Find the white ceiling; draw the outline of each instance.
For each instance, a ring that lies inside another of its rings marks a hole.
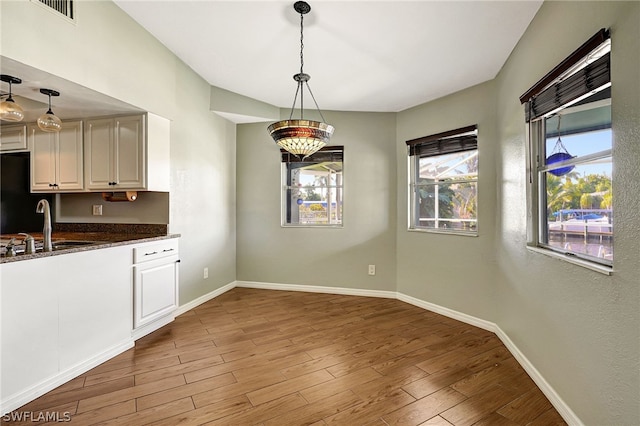
[[[494,78],[539,8],[543,1],[350,1],[310,0],[312,11],[304,17],[304,71],[312,76],[309,82],[321,110],[397,112]],[[300,69],[300,16],[293,8],[293,1],[196,0],[114,0],[118,5],[212,85],[280,107],[291,108],[296,87],[293,77]],[[38,91],[43,87],[59,90],[62,96],[52,99],[54,113],[64,119],[136,112],[139,108],[7,58],[0,57],[1,73],[22,77],[23,84],[13,86],[14,99],[25,109],[25,121],[33,121],[46,110],[47,98]],[[218,112],[233,122],[255,121],[256,118]],[[315,108],[310,97],[305,92],[305,108]],[[9,86],[3,82],[0,88],[0,95],[6,95]]]
[[[492,79],[496,76],[541,5],[543,1],[350,1],[308,0],[312,11],[304,16],[304,71],[312,76],[309,83],[321,110],[396,112]],[[296,86],[292,77],[300,69],[300,16],[293,8],[294,1],[241,1],[115,0],[116,4],[151,33],[202,77],[212,85],[280,107],[291,108]],[[313,104],[306,92],[305,106],[313,109]]]

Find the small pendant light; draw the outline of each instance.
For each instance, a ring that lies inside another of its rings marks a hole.
[[[49,89],[45,89],[41,88],[40,93],[48,95],[49,99],[49,108],[47,112],[38,118],[37,123],[38,127],[42,130],[46,132],[59,132],[61,129],[62,121],[56,116],[55,116],[51,109],[51,96],[58,96],[61,94],[55,90]]]
[[[14,122],[23,121],[24,115],[23,108],[14,101],[12,97],[12,84],[21,84],[22,80],[16,77],[11,76],[2,74],[0,77],[1,81],[9,83],[9,94],[7,99],[0,104],[0,120]]]

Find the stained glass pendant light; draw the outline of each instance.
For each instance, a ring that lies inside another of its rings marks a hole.
[[[61,129],[62,123],[60,119],[52,112],[51,107],[51,96],[58,96],[61,94],[54,90],[41,88],[40,93],[48,95],[49,99],[49,107],[47,112],[39,117],[37,121],[37,124],[40,129],[46,132],[59,132]]]
[[[310,5],[303,1],[299,1],[294,4],[294,10],[300,14],[300,72],[292,77],[298,83],[289,119],[276,122],[268,127],[269,134],[280,147],[295,155],[305,157],[317,151],[328,143],[334,131],[334,127],[326,123],[308,83],[310,75],[303,72],[304,61],[303,54],[303,23],[304,17],[311,9]],[[307,88],[323,121],[321,122],[304,119],[303,115],[304,107],[304,85]],[[298,95],[300,93],[300,119],[292,119]]]
[[[12,96],[12,91],[11,84],[21,84],[22,80],[19,78],[3,74],[0,77],[1,81],[9,83],[9,91],[8,98],[1,103],[0,104],[0,120],[13,122],[17,122],[23,120],[24,116],[23,108],[15,102]]]

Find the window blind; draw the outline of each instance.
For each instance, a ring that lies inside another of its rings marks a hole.
[[[427,157],[454,153],[477,149],[477,125],[472,125],[466,127],[427,136],[407,141],[406,142],[409,149],[409,155],[414,156]]]
[[[525,104],[525,118],[527,122],[543,116],[573,101],[598,90],[607,87],[611,80],[610,75],[610,53],[606,54],[561,81],[554,82],[573,67],[582,62],[599,46],[609,38],[608,30],[602,29],[563,61],[520,97],[520,101]]]

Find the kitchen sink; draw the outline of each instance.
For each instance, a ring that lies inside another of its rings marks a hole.
[[[52,250],[55,251],[67,250],[75,248],[87,246],[96,245],[103,243],[99,241],[75,240],[58,240],[52,242]],[[15,251],[16,255],[21,255],[25,253],[25,244],[15,244]],[[43,244],[41,240],[35,242],[36,253],[41,253],[43,250]],[[5,257],[6,250],[4,246],[0,250],[0,256]]]
[[[59,250],[68,249],[85,246],[99,244],[99,243],[94,241],[74,240],[61,240],[59,241],[53,241],[52,244],[53,250]]]

